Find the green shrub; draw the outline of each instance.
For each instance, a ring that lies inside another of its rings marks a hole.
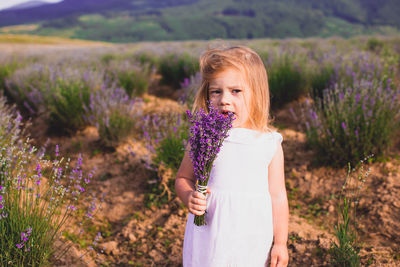
[[[160,115],[154,114],[152,116],[148,115],[144,116],[141,120],[143,124],[142,127],[147,145],[148,149],[154,154],[152,161],[156,168],[162,163],[173,170],[173,172],[176,173],[183,158],[184,150],[188,137],[188,131],[189,127],[188,122],[184,119],[182,114],[178,113],[169,113]]]
[[[72,132],[81,128],[86,125],[84,118],[86,111],[84,107],[89,105],[90,101],[90,95],[95,88],[91,88],[85,81],[76,79],[69,79],[65,80],[59,77],[51,86],[50,90],[51,94],[48,100],[48,106],[50,125],[53,129],[57,129],[66,132]]]
[[[102,143],[107,146],[115,146],[132,132],[132,130],[136,127],[136,123],[141,112],[140,101],[131,100],[127,95],[123,89],[117,88],[108,88],[104,87],[91,95],[90,103],[86,109],[88,114],[86,117],[87,122],[95,126],[98,130]]]
[[[312,89],[312,94],[314,99],[318,97],[318,98],[322,98],[323,96],[323,90],[329,87],[330,83],[333,81],[334,73],[335,75],[334,68],[330,66],[323,66],[317,70],[314,67],[314,69],[310,76],[310,85]]]
[[[177,55],[179,54],[167,54],[162,56],[159,60],[158,65],[158,71],[162,76],[161,83],[169,85],[173,87],[177,90],[180,89],[180,83],[183,82],[184,78],[187,78],[195,74],[199,70],[199,66],[198,59],[191,56],[187,54]]]
[[[380,51],[384,45],[383,41],[380,40],[376,38],[370,38],[367,42],[367,49],[370,51]]]
[[[187,137],[180,135],[176,136],[168,136],[161,140],[159,145],[156,149],[156,156],[154,160],[154,164],[159,165],[163,161],[166,165],[166,166],[172,169],[175,174],[178,170],[183,158],[185,149],[183,141],[187,139]]]
[[[269,86],[271,98],[271,108],[278,108],[283,106],[283,105],[292,101],[307,93],[307,80],[305,70],[305,65],[301,61],[297,62],[293,61],[289,55],[290,54],[284,54],[271,63],[271,64],[268,68],[268,74]]]
[[[140,63],[141,65],[145,65],[149,66],[150,69],[156,68],[159,60],[159,57],[152,55],[148,52],[141,52],[143,53],[138,53],[134,55],[134,59]]]
[[[4,90],[6,85],[6,78],[7,78],[14,73],[15,70],[17,69],[18,65],[15,61],[10,61],[12,62],[2,62],[0,65],[0,90]]]
[[[107,74],[113,84],[114,81],[117,87],[124,88],[129,97],[137,96],[141,96],[147,92],[150,82],[151,70],[148,64],[140,65],[134,62],[130,62],[128,59],[123,61],[112,61],[107,68]]]

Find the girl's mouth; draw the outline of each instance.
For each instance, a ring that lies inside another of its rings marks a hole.
[[[225,118],[226,117],[230,114],[228,113],[232,113],[235,117],[235,113],[230,111],[226,111],[225,110],[221,111],[221,114],[223,114]]]

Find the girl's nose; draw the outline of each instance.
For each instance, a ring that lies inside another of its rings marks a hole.
[[[221,97],[221,104],[223,105],[227,105],[231,103],[231,99],[230,94],[226,92],[222,92]]]

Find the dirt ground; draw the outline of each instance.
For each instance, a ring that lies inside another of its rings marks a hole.
[[[102,207],[95,215],[94,226],[103,231],[102,236],[92,251],[80,258],[82,251],[76,243],[68,254],[54,264],[54,266],[181,266],[181,259],[184,229],[188,211],[177,198],[172,196],[165,203],[159,200],[159,205],[150,205],[149,195],[154,194],[154,188],[164,188],[159,184],[161,180],[166,184],[174,178],[170,170],[162,168],[157,172],[144,167],[149,155],[145,143],[139,139],[129,138],[114,150],[99,149],[97,132],[95,128],[89,127],[72,136],[50,137],[49,150],[59,143],[62,154],[75,158],[81,152],[84,159],[84,168],[89,171],[95,168],[95,178],[90,186],[97,196],[104,196],[104,202],[100,203]],[[285,171],[290,210],[289,235],[288,247],[290,258],[289,266],[329,266],[328,250],[334,237],[334,225],[337,219],[337,199],[346,176],[346,170],[326,167],[316,167],[312,164],[315,154],[306,145],[304,133],[297,129],[297,124],[289,114],[289,106],[276,113],[275,120],[284,138],[283,145],[285,156]],[[360,198],[357,219],[363,266],[400,266],[400,188],[400,138],[392,146],[389,158],[385,161],[365,165],[365,169],[370,168],[370,173],[360,191]],[[47,137],[39,122],[33,122],[32,135],[38,143],[44,143]],[[149,101],[161,112],[175,103],[153,97]],[[157,189],[155,195],[164,194],[162,199],[168,199],[167,193]]]

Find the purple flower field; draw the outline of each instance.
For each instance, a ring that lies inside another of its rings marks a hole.
[[[290,266],[328,266],[336,256],[332,253],[331,244],[337,241],[338,206],[345,192],[354,192],[342,188],[347,176],[347,163],[351,163],[351,173],[356,179],[345,185],[346,189],[357,188],[357,216],[351,218],[352,231],[357,233],[357,246],[361,266],[400,266],[400,138],[400,37],[370,37],[364,36],[346,40],[340,38],[154,43],[126,44],[61,44],[41,45],[21,44],[17,50],[7,43],[0,43],[0,106],[0,233],[1,245],[0,266],[10,262],[21,265],[82,266],[180,266],[184,228],[188,211],[178,199],[174,191],[174,178],[190,138],[190,122],[194,119],[185,112],[192,109],[195,92],[202,80],[193,64],[207,46],[230,45],[247,45],[256,50],[262,58],[268,73],[274,124],[284,137],[285,173],[290,208],[289,243]],[[380,44],[379,51],[368,46],[369,38],[375,38]],[[195,169],[206,161],[193,155]]]

